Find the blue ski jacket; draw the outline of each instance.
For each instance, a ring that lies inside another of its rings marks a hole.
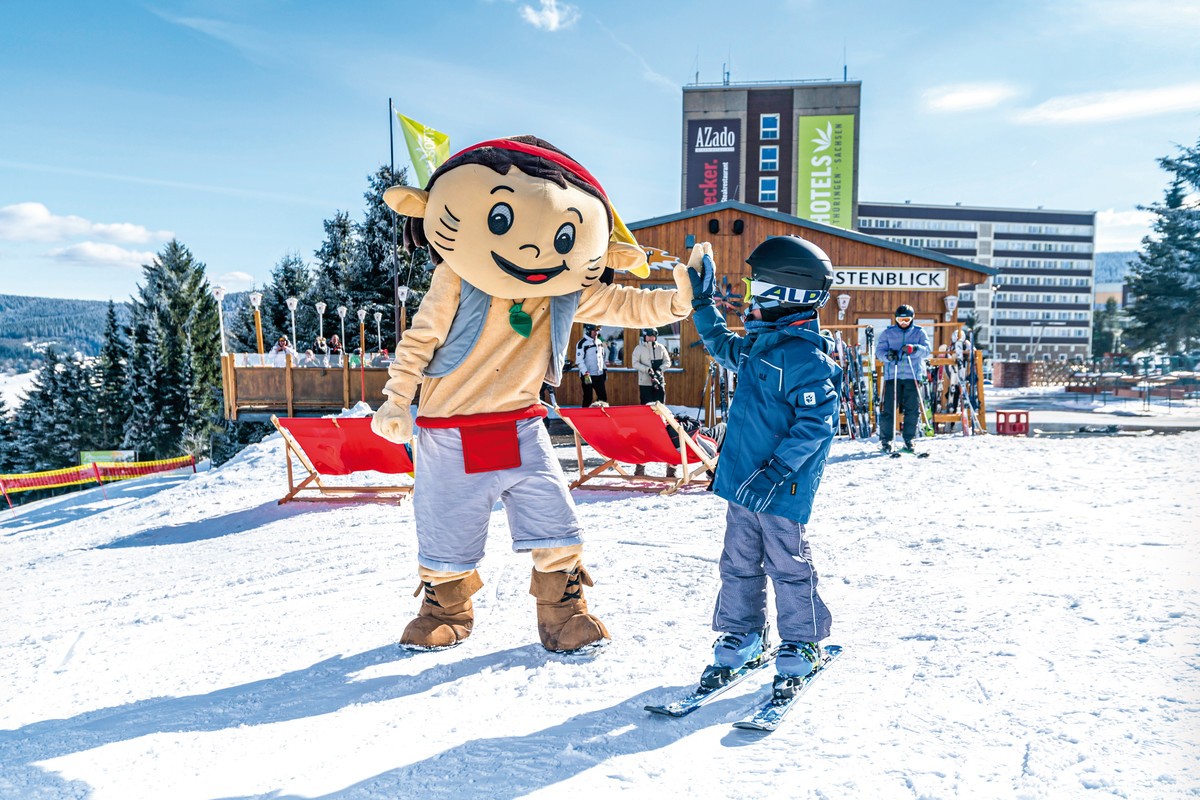
[[[886,328],[879,337],[876,346],[876,358],[884,363],[884,380],[893,380],[896,376],[896,369],[900,370],[899,376],[901,380],[911,380],[923,373],[923,362],[932,353],[927,334],[913,321],[906,330],[895,324]],[[906,345],[912,345],[915,351],[909,356],[902,351]],[[890,351],[898,355],[898,361],[889,361],[887,356]]]
[[[721,313],[711,304],[696,309],[692,318],[708,351],[722,366],[739,374],[714,483],[714,493],[732,503],[740,486],[774,456],[790,468],[790,473],[763,512],[807,524],[838,421],[838,391],[842,370],[828,355],[833,343],[820,335],[817,320],[740,336],[729,330]]]

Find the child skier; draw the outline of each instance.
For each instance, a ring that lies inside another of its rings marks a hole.
[[[876,344],[876,358],[884,362],[884,391],[880,404],[879,433],[882,452],[892,453],[895,412],[898,406],[904,417],[902,431],[904,452],[915,453],[913,442],[921,412],[921,401],[918,380],[924,369],[924,361],[931,353],[928,337],[922,328],[914,323],[915,312],[911,305],[903,304],[896,309],[895,323],[884,330]]]
[[[694,322],[705,346],[719,364],[738,373],[738,386],[729,412],[728,427],[713,491],[728,501],[724,545],[720,563],[721,586],[713,616],[713,629],[721,633],[714,646],[714,663],[702,674],[701,687],[717,689],[743,667],[759,663],[767,650],[766,577],[771,578],[776,598],[777,626],[781,642],[776,660],[775,699],[788,699],[821,661],[820,641],[830,635],[831,615],[817,592],[818,579],[804,531],[837,424],[840,369],[828,356],[832,343],[819,333],[818,310],[827,302],[834,275],[827,255],[812,243],[795,236],[770,237],[751,252],[745,337],[732,333],[713,304],[714,270],[709,243],[696,246],[688,268],[693,285]]]

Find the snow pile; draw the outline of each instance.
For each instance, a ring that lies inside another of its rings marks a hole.
[[[38,373],[33,372],[10,374],[0,372],[0,397],[10,410],[20,405]]]
[[[474,636],[454,651],[412,654],[393,645],[416,606],[411,503],[274,503],[284,493],[283,444],[277,435],[214,471],[119,484],[25,507],[0,523],[0,687],[0,797],[109,799],[279,797],[391,798],[680,796],[725,798],[740,791],[779,797],[1166,798],[1200,795],[1200,605],[1197,601],[1198,434],[1070,440],[941,437],[927,460],[880,458],[859,442],[836,441],[810,532],[825,598],[835,614],[834,639],[848,650],[775,734],[764,736],[729,728],[764,695],[765,674],[684,720],[649,717],[641,707],[667,700],[693,683],[707,659],[725,503],[703,491],[672,497],[603,491],[575,493],[590,538],[585,556],[598,582],[587,597],[616,638],[591,657],[548,654],[537,643],[528,557],[511,553],[503,510],[495,511]]]

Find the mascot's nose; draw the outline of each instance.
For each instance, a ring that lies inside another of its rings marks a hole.
[[[520,246],[520,250],[527,249],[533,249],[535,252],[535,257],[540,257],[540,249],[534,244],[527,244]]]

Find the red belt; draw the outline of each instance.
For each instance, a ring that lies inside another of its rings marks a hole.
[[[459,415],[441,418],[417,416],[416,425],[426,428],[459,428],[463,448],[464,470],[469,474],[521,467],[521,462],[516,423],[521,420],[546,417],[546,408],[539,403],[520,410],[467,415]]]

